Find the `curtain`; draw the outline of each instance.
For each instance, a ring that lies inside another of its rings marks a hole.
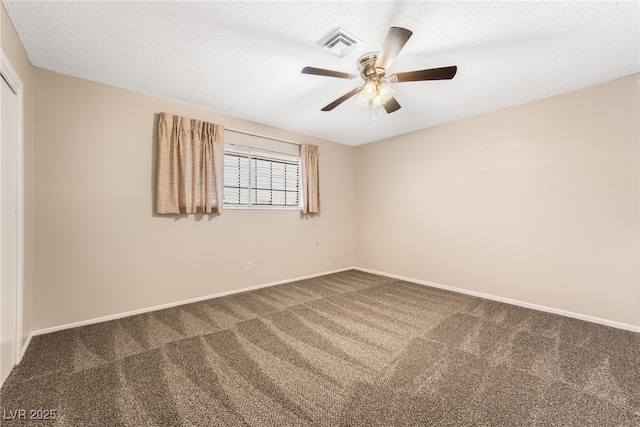
[[[224,127],[222,126],[172,115],[162,112],[159,119],[156,188],[156,214],[205,213],[222,213],[222,182],[224,147],[223,136]]]
[[[319,147],[315,145],[303,144],[301,146],[302,174],[303,202],[303,214],[315,214],[320,213],[319,173]]]

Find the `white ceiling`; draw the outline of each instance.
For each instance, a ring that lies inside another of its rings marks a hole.
[[[326,1],[110,2],[95,1],[73,2],[2,0],[34,66],[130,90],[199,106],[218,112],[351,145],[358,145],[554,95],[640,72],[640,2],[454,2]],[[300,74],[305,65],[357,74],[356,61],[363,54],[378,50],[390,25],[412,29],[413,35],[387,73],[457,65],[459,70],[454,80],[397,83],[393,86],[402,109],[373,121],[371,111],[350,100],[328,113],[319,109],[360,84],[356,81]],[[363,41],[355,50],[340,58],[320,48],[316,43],[335,27],[341,27]]]

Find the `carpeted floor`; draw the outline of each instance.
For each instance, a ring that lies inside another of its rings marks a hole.
[[[640,334],[382,277],[353,270],[35,337],[21,364],[14,369],[1,392],[0,425],[127,426],[627,426],[640,426]],[[46,415],[30,410],[55,410],[55,421],[17,421],[9,419],[23,408],[27,417]]]

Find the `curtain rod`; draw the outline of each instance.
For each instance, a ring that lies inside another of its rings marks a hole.
[[[286,143],[300,146],[302,144],[300,143],[286,140],[277,138],[254,133],[236,129],[232,128],[225,127],[224,130],[236,133],[243,134],[247,135],[276,141]]]

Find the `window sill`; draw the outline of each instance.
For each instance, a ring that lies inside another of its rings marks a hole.
[[[224,210],[232,211],[266,211],[289,212],[298,212],[302,211],[302,208],[298,206],[287,207],[277,206],[258,206],[260,205],[252,206],[224,205]]]

